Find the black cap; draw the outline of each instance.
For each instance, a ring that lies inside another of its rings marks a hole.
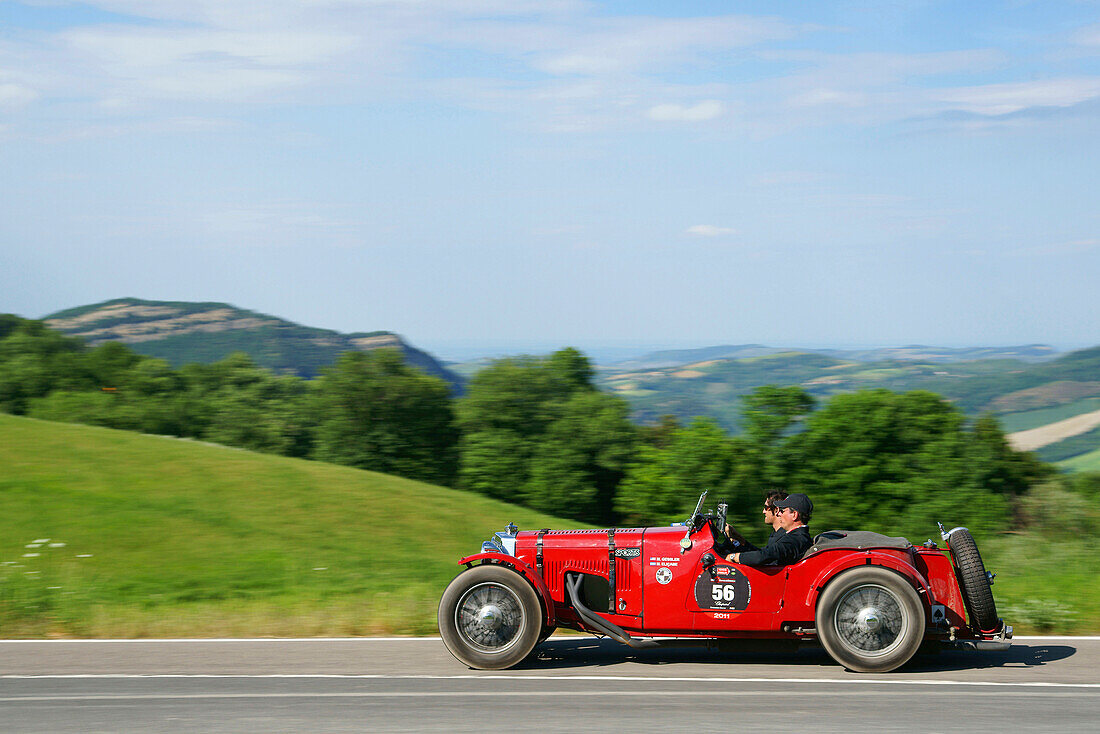
[[[784,499],[775,501],[774,504],[776,508],[792,508],[799,512],[800,516],[804,517],[811,514],[813,509],[813,504],[809,497],[805,494],[799,493],[793,493]]]

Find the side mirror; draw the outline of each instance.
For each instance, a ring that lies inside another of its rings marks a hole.
[[[708,569],[716,564],[716,556],[712,553],[708,552],[702,556],[701,560],[704,570]]]

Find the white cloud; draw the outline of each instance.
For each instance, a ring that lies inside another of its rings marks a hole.
[[[815,88],[796,95],[789,99],[787,103],[794,107],[813,107],[827,105],[835,105],[853,107],[865,106],[868,100],[867,95],[857,92],[848,92],[825,88]]]
[[[1050,107],[1067,107],[1100,97],[1100,78],[1067,78],[1018,83],[999,84],[943,90],[938,90],[930,95],[950,108],[990,116],[1010,114],[1031,108]]]
[[[1068,107],[1100,96],[1100,80],[1084,77],[1004,84],[932,87],[939,76],[968,78],[1007,65],[1006,53],[994,48],[928,53],[827,53],[794,47],[808,35],[830,30],[778,18],[733,15],[689,18],[607,16],[580,0],[333,0],[91,0],[95,6],[152,22],[86,26],[57,32],[27,32],[0,45],[0,106],[90,99],[89,115],[178,114],[171,102],[268,104],[391,100],[412,97],[443,99],[456,106],[487,110],[537,129],[567,132],[732,118],[740,135],[767,137],[809,126],[840,125],[872,126],[907,119],[923,120],[956,110],[990,118],[990,124],[1012,124],[995,118],[1033,107]],[[1082,45],[1100,43],[1100,25],[1081,29],[1074,38]],[[768,48],[775,41],[785,41],[786,50]]]
[[[796,186],[812,184],[820,181],[824,178],[822,174],[816,172],[792,170],[793,171],[777,171],[761,174],[755,177],[754,181],[755,185],[770,186]]]
[[[1080,28],[1072,37],[1072,42],[1084,46],[1100,46],[1100,24],[1095,24]]]
[[[689,106],[674,104],[664,104],[651,107],[647,112],[648,118],[659,121],[681,121],[694,122],[710,120],[719,117],[724,112],[724,106],[719,100],[705,100],[694,105]]]
[[[38,94],[33,90],[25,86],[14,83],[0,83],[0,106],[14,106],[26,104],[37,98]]]
[[[1018,248],[1010,253],[1017,256],[1053,256],[1082,254],[1100,249],[1100,238],[1086,238],[1070,241]]]
[[[712,225],[707,225],[701,224],[688,227],[685,231],[689,235],[704,237],[718,237],[735,234],[737,231],[731,228]]]

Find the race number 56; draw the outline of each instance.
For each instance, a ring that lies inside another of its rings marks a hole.
[[[736,591],[735,587],[731,584],[714,584],[711,591],[711,596],[714,602],[731,602],[735,599]]]

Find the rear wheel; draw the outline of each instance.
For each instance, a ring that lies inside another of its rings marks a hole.
[[[817,605],[816,622],[819,639],[829,654],[839,663],[849,669],[860,672],[887,672],[903,665],[918,651],[924,636],[924,612],[920,599],[910,584],[895,573],[882,568],[864,567],[843,572],[829,582]]]
[[[972,626],[983,632],[994,631],[998,626],[999,622],[988,576],[975,541],[966,528],[956,528],[949,533],[948,544],[954,559],[965,604]]]
[[[448,650],[461,662],[475,669],[502,669],[510,667],[523,660],[534,648],[543,629],[540,604],[531,586],[514,571],[499,566],[483,565],[465,571],[455,578],[443,593],[438,612],[438,622],[441,636]]]

